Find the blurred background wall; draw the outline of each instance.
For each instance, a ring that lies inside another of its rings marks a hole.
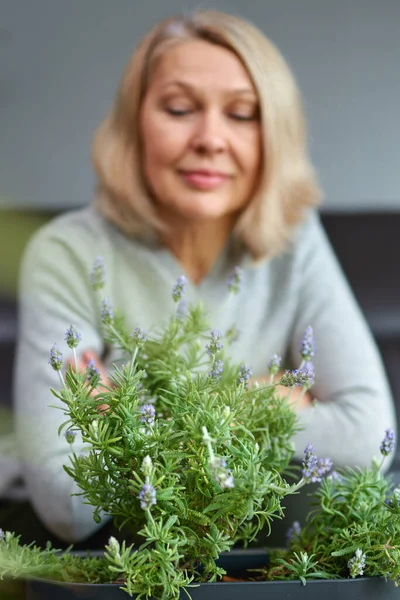
[[[93,131],[111,104],[122,70],[131,52],[145,31],[163,17],[178,11],[211,7],[229,11],[252,20],[277,44],[294,71],[303,94],[309,123],[310,151],[325,193],[324,211],[400,210],[400,0],[218,0],[214,1],[168,0],[0,0],[0,207],[0,282],[13,286],[15,270],[26,236],[55,211],[82,206],[91,200],[93,183],[89,154]]]

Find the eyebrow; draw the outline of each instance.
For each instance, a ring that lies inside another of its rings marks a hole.
[[[172,81],[168,83],[164,86],[166,88],[174,86],[183,88],[185,91],[192,92],[196,90],[196,86],[184,81],[176,80],[177,81]],[[257,97],[256,92],[251,88],[248,87],[244,88],[234,88],[230,90],[227,90],[227,94],[231,96],[240,95],[250,94],[254,97]]]

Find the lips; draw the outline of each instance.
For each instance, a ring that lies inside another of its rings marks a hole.
[[[216,188],[223,185],[230,177],[228,174],[222,172],[209,170],[181,170],[180,174],[186,183],[191,187],[198,189],[208,190]]]

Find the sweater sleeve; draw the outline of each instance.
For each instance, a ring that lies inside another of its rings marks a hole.
[[[298,243],[297,273],[300,281],[298,292],[298,309],[295,321],[291,351],[293,363],[298,365],[301,361],[299,350],[302,337],[307,326],[311,325],[314,332],[316,347],[314,362],[317,380],[311,391],[317,400],[313,408],[299,411],[300,425],[304,428],[295,436],[296,457],[301,459],[306,444],[312,443],[320,457],[330,457],[336,466],[370,466],[373,456],[380,456],[379,448],[387,427],[396,428],[395,410],[381,358],[372,335],[335,256],[317,215],[313,214],[301,231]]]
[[[84,236],[74,236],[74,230],[51,224],[38,232],[28,245],[22,263],[20,276],[19,325],[14,383],[16,431],[23,463],[23,470],[29,497],[38,515],[47,527],[60,538],[69,542],[76,542],[89,536],[100,526],[94,522],[92,507],[83,503],[83,497],[70,495],[81,491],[63,469],[63,464],[69,465],[70,447],[63,434],[58,435],[58,426],[67,420],[63,412],[49,405],[64,406],[49,390],[61,388],[58,375],[48,363],[50,347],[56,343],[67,360],[69,350],[64,340],[66,330],[72,323],[82,334],[82,341],[78,350],[92,349],[101,356],[103,349],[103,344],[96,320],[95,299],[90,287],[89,272],[96,244],[92,239],[91,247]],[[79,455],[84,445],[78,436],[74,443],[74,450]]]

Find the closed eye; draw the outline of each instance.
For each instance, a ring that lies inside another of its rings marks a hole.
[[[167,113],[173,116],[177,116],[178,117],[187,115],[191,113],[193,111],[190,109],[181,109],[167,108]]]
[[[258,119],[258,116],[253,114],[251,115],[246,115],[234,113],[231,113],[229,116],[233,119],[239,121],[246,121],[244,122],[250,121],[254,121]]]

